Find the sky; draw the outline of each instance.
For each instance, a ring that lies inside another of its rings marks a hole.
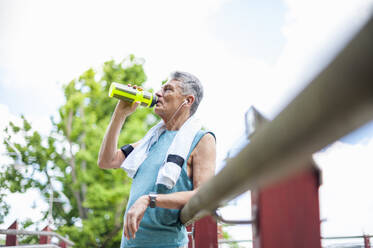
[[[205,95],[197,114],[207,128],[215,132],[217,139],[218,167],[228,152],[244,133],[244,112],[253,105],[268,118],[273,119],[311,80],[318,72],[323,69],[353,36],[367,19],[372,10],[373,0],[316,0],[312,1],[300,0],[267,1],[237,0],[198,0],[122,1],[108,0],[104,1],[0,0],[0,129],[10,120],[16,120],[23,113],[41,133],[47,134],[51,126],[49,117],[57,115],[57,110],[64,102],[61,87],[91,67],[97,69],[106,61],[112,59],[119,61],[130,54],[145,59],[144,69],[148,77],[145,87],[157,89],[170,72],[177,69],[193,73],[203,82]],[[373,123],[369,123],[364,127],[340,140],[313,156],[323,171],[323,185],[320,189],[320,210],[323,218],[328,220],[322,224],[322,232],[326,235],[359,235],[365,232],[373,233],[372,219],[373,200],[367,197],[373,185],[367,177],[372,174],[372,159],[368,155],[373,145]],[[19,195],[12,195],[7,198],[12,204],[11,214],[4,226],[22,213],[16,204],[26,199]],[[236,207],[249,205],[246,198],[241,198]],[[37,192],[29,192],[29,199],[37,197]],[[227,214],[233,215],[242,211],[228,210]],[[235,237],[242,238],[241,231],[234,231]],[[8,161],[1,155],[0,162],[6,165]],[[1,143],[0,154],[5,152]]]

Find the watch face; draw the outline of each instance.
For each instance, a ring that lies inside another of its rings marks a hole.
[[[152,193],[149,194],[150,202],[150,206],[151,208],[155,208],[156,206],[156,198],[157,194],[152,192]]]

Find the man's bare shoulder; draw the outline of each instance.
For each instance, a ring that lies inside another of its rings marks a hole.
[[[209,150],[215,150],[216,148],[216,139],[214,135],[210,132],[206,132],[208,133],[205,133],[196,146],[191,155],[193,155],[197,153],[203,153]]]

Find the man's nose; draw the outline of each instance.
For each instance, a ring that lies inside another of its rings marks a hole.
[[[161,97],[162,95],[162,90],[158,90],[155,94],[157,97]]]

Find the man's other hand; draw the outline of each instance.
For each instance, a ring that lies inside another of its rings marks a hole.
[[[132,238],[135,239],[136,235],[135,235],[139,227],[141,221],[150,202],[149,198],[147,195],[143,195],[145,196],[140,197],[131,207],[129,211],[127,213],[124,223],[124,236],[128,239]]]

